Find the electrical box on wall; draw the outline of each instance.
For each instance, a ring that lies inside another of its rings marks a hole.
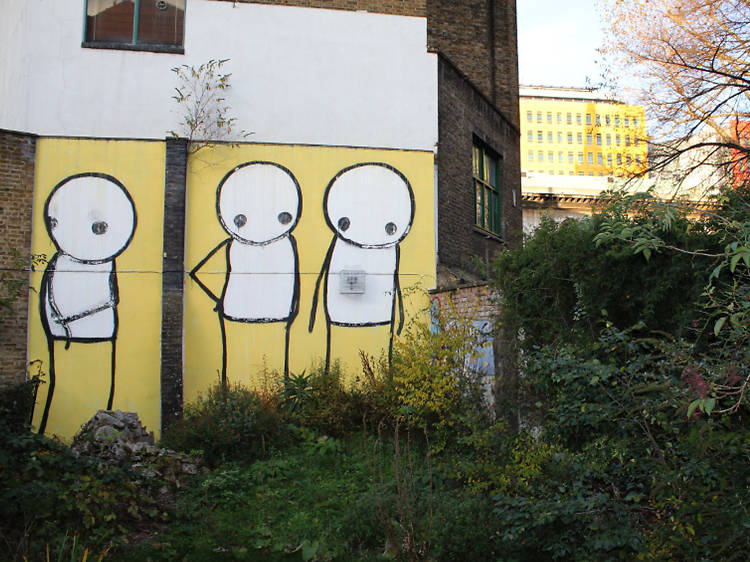
[[[340,285],[339,290],[341,294],[362,294],[365,292],[366,274],[364,270],[342,270],[340,273]]]

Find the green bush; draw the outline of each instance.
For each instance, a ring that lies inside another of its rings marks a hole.
[[[290,440],[290,433],[284,422],[279,406],[281,398],[274,395],[263,397],[239,384],[227,385],[217,383],[204,394],[200,394],[196,402],[186,405],[183,419],[172,424],[164,433],[162,440],[165,446],[184,451],[201,451],[208,464],[217,465],[226,460],[252,460],[267,456],[270,450],[282,446]]]

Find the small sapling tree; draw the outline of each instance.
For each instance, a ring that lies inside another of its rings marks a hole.
[[[231,87],[231,73],[224,72],[224,67],[231,59],[213,59],[197,66],[181,65],[171,69],[176,75],[178,84],[175,88],[176,95],[171,96],[180,107],[180,118],[177,130],[171,130],[167,133],[174,138],[183,138],[188,140],[188,153],[194,154],[212,142],[219,141],[229,142],[244,139],[252,133],[237,129],[237,118],[231,115],[231,108],[226,97],[227,92]]]

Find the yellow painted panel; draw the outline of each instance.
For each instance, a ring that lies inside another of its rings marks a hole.
[[[185,266],[188,271],[200,266],[194,277],[186,278],[184,349],[185,360],[184,395],[187,402],[220,378],[222,371],[222,323],[226,340],[227,380],[257,387],[279,379],[284,369],[284,352],[287,321],[274,312],[274,300],[290,293],[285,284],[292,275],[289,237],[279,228],[275,210],[268,221],[253,219],[254,208],[249,212],[229,211],[243,195],[223,195],[217,209],[217,189],[229,172],[242,166],[224,185],[245,174],[247,189],[256,190],[264,177],[275,186],[272,193],[287,202],[289,216],[278,213],[278,223],[294,225],[291,235],[296,242],[299,276],[299,311],[289,327],[289,372],[299,373],[323,362],[326,355],[327,326],[326,311],[336,314],[333,303],[339,296],[338,286],[332,286],[331,301],[326,309],[325,282],[321,278],[313,330],[309,330],[315,288],[332,242],[336,238],[323,213],[327,185],[346,168],[374,162],[378,166],[360,166],[338,177],[342,183],[359,184],[356,175],[362,170],[376,179],[382,189],[357,194],[351,225],[337,222],[344,217],[332,217],[333,225],[343,224],[341,232],[356,232],[359,217],[377,213],[384,199],[402,197],[399,177],[406,178],[413,192],[414,214],[410,229],[398,244],[400,255],[398,274],[406,319],[428,318],[428,289],[435,285],[434,178],[433,153],[424,152],[328,147],[250,144],[204,148],[191,158],[188,168]],[[339,360],[350,380],[360,373],[359,349],[375,356],[388,352],[389,325],[349,326],[331,325],[331,361]],[[379,260],[387,265],[394,255],[394,246],[359,250],[341,243],[354,253],[349,262]],[[385,226],[378,223],[368,236],[382,237],[401,236],[408,217],[403,214],[404,204],[394,207],[400,214]],[[242,279],[235,270],[265,268],[267,276],[281,273],[271,285]],[[261,312],[248,321],[231,320],[232,310],[243,307],[268,309],[266,322],[260,322]],[[238,302],[246,296],[250,304],[237,304],[221,293],[226,283],[230,293],[229,263],[244,262],[232,268]],[[241,232],[273,230],[265,242],[241,243]],[[297,181],[301,195],[301,212],[295,206],[289,173]],[[277,254],[277,270],[267,265],[246,265],[265,260],[264,254]],[[368,276],[367,283],[390,282],[376,276]],[[346,315],[352,308],[344,303],[338,313]],[[247,297],[242,288],[261,292]],[[333,261],[342,253],[335,249]],[[356,293],[349,302],[358,303]],[[257,166],[248,162],[271,163]]]
[[[51,359],[54,355],[55,383],[44,430],[68,440],[98,409],[107,407],[111,392],[113,409],[137,411],[143,424],[158,433],[160,422],[160,349],[163,207],[165,148],[161,142],[64,139],[40,139],[37,144],[32,253],[45,255],[49,266],[33,273],[29,313],[29,360],[41,369],[45,383],[40,387],[33,420],[37,429],[42,424],[51,386]],[[49,197],[50,222],[49,231],[45,219],[45,204]],[[114,390],[112,382],[113,349],[115,361]],[[133,209],[136,217],[134,231],[131,226]]]

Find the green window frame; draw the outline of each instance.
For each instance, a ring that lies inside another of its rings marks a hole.
[[[475,225],[481,229],[502,237],[502,225],[500,183],[502,175],[502,158],[483,143],[475,140],[473,146],[473,176],[475,207]]]
[[[138,50],[184,54],[184,33],[186,0],[84,0],[84,12],[83,47],[128,50]]]

